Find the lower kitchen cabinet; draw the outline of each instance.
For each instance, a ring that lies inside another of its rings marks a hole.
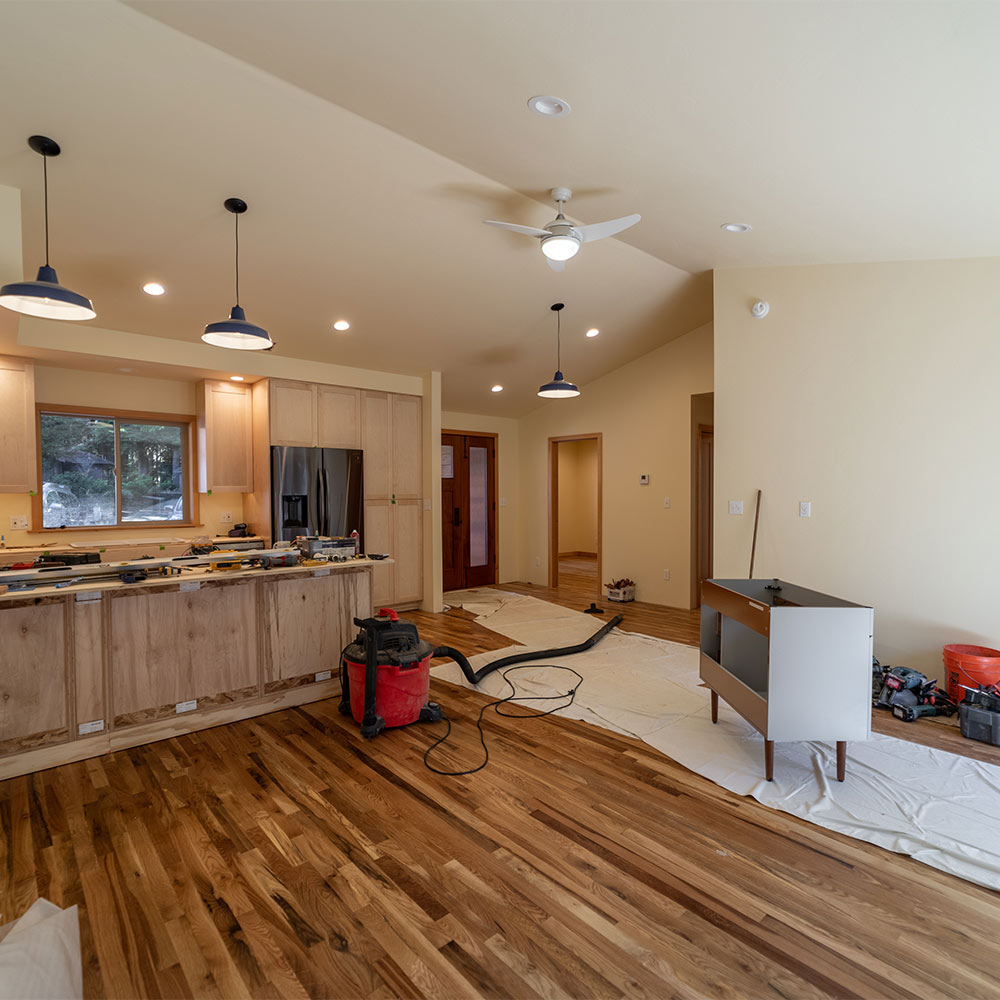
[[[339,653],[357,633],[353,621],[372,614],[372,562],[312,568],[293,567],[164,578],[133,585],[110,583],[98,588],[0,595],[0,780],[13,776],[325,698],[339,697]]]
[[[365,547],[368,552],[388,553],[393,561],[383,566],[376,565],[373,569],[373,601],[376,606],[414,606],[423,599],[423,529],[421,500],[402,500],[394,502],[383,500],[368,500],[365,510]]]

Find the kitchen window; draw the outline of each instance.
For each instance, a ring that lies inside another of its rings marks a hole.
[[[40,468],[40,489],[35,498],[35,526],[45,529],[92,527],[111,527],[190,523],[194,520],[191,463],[192,419],[170,415],[150,414],[38,406],[38,425]]]

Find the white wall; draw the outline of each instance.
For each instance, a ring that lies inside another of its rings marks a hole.
[[[941,645],[968,641],[1000,648],[1000,536],[995,508],[1000,492],[996,437],[1000,421],[1000,258],[951,261],[731,270],[715,274],[715,576],[747,576],[752,528],[752,499],[757,488],[764,490],[755,576],[776,576],[875,607],[875,653],[882,662],[901,663],[941,677]],[[757,298],[767,299],[772,311],[763,321],[752,318],[748,307]],[[727,500],[744,499],[744,517],[727,515]],[[798,517],[799,500],[812,502],[812,518]]]
[[[519,539],[522,579],[545,586],[548,576],[548,438],[576,434],[603,433],[603,581],[626,575],[637,582],[637,599],[677,607],[690,607],[691,543],[691,394],[712,391],[712,327],[709,323],[582,387],[581,397],[549,401],[519,421],[520,446],[520,516]],[[650,474],[650,486],[639,486],[640,473]],[[670,569],[670,582],[663,580],[663,569]],[[671,508],[664,508],[664,498],[671,498]]]

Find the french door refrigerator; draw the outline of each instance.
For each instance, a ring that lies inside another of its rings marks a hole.
[[[299,535],[349,536],[356,529],[362,539],[360,551],[364,551],[363,500],[363,464],[361,450],[300,447],[276,447],[271,447],[272,519],[273,541],[292,540]]]

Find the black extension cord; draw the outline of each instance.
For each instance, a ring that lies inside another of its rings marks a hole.
[[[459,776],[473,774],[484,768],[489,761],[489,753],[482,724],[485,712],[492,707],[498,716],[526,719],[540,719],[555,713],[569,706],[574,702],[576,693],[583,680],[582,675],[570,667],[556,664],[532,664],[513,666],[502,672],[503,681],[511,688],[511,693],[502,699],[484,704],[481,708],[476,723],[484,753],[484,760],[476,766],[465,770],[453,771],[439,769],[429,762],[428,757],[435,749],[445,743],[451,734],[452,722],[447,716],[441,716],[448,726],[445,734],[435,741],[424,753],[424,765],[434,773],[446,776]],[[548,696],[529,696],[517,697],[516,685],[507,677],[511,672],[530,668],[535,669],[542,667],[567,671],[577,678],[576,684],[567,692]],[[501,706],[509,703],[531,701],[550,701],[568,699],[563,703],[544,712],[531,714],[518,714],[501,711]]]

